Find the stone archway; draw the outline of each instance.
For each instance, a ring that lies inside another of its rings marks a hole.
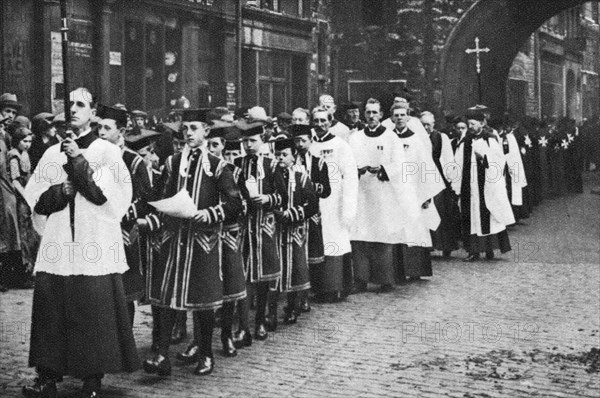
[[[479,37],[481,47],[488,47],[492,51],[482,56],[482,102],[491,108],[494,114],[503,114],[506,106],[506,83],[512,62],[525,40],[547,20],[562,11],[587,2],[586,0],[479,0],[465,13],[453,30],[447,41],[443,51],[440,67],[440,76],[442,83],[442,107],[446,112],[460,114],[468,107],[479,102],[474,55],[465,54],[465,49],[473,48],[475,37]]]

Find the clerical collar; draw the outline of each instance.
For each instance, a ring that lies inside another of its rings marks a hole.
[[[371,129],[367,126],[365,126],[364,131],[365,135],[372,138],[377,137],[384,133],[386,129],[382,124],[378,124],[378,125],[375,129]]]
[[[93,142],[97,139],[100,138],[91,130],[93,129],[89,128],[88,129],[81,133],[79,135],[75,140],[75,141],[79,147],[79,148],[84,149],[88,148],[91,144]]]
[[[328,131],[326,134],[321,137],[320,137],[315,133],[313,137],[317,142],[325,142],[330,140],[334,138],[335,136],[330,132],[332,131]]]
[[[396,129],[394,130],[399,138],[406,138],[410,137],[415,134],[414,133],[406,127],[400,132]]]

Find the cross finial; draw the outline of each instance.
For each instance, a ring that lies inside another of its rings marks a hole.
[[[491,50],[488,48],[480,48],[479,43],[481,42],[480,41],[479,37],[475,37],[475,48],[473,49],[467,49],[464,51],[468,54],[476,53],[476,61],[477,73],[480,74],[481,72],[481,67],[480,54],[483,53],[487,53]]]

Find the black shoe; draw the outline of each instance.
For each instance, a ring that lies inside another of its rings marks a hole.
[[[201,356],[195,369],[194,372],[195,375],[203,376],[211,374],[214,368],[214,359],[210,357],[205,356]]]
[[[490,251],[487,251],[486,254],[486,258],[487,260],[491,260],[495,258],[493,250]]]
[[[260,323],[256,325],[254,338],[257,340],[262,341],[267,339],[268,337],[268,332],[264,323]]]
[[[101,388],[101,378],[90,377],[90,378],[84,379],[82,389],[79,395],[80,398],[99,398],[99,392]]]
[[[1,284],[0,285],[0,293],[7,292],[8,290],[9,289],[5,286]]]
[[[57,392],[56,381],[52,379],[47,379],[42,382],[42,378],[39,377],[34,380],[34,384],[30,386],[23,386],[22,391],[22,396],[30,398],[57,398]]]
[[[252,336],[249,330],[245,329],[238,331],[234,333],[233,340],[234,346],[238,349],[251,346],[252,344]]]
[[[198,360],[200,347],[199,346],[195,344],[190,344],[184,352],[176,354],[176,358],[181,361],[187,364],[191,364],[197,361]]]
[[[451,257],[451,251],[447,250],[446,250],[444,251],[443,252],[443,258],[447,259]]]
[[[180,343],[184,341],[187,337],[187,328],[185,324],[183,325],[176,324],[172,331],[171,338],[171,344],[175,345]]]
[[[368,291],[368,286],[366,282],[355,282],[352,290],[352,294],[356,294],[366,292]]]
[[[477,262],[481,260],[480,255],[478,254],[470,254],[467,258],[463,259],[463,262]]]
[[[296,324],[297,322],[297,316],[296,311],[293,310],[286,313],[284,317],[283,323],[287,325]]]
[[[301,301],[300,308],[300,312],[305,313],[307,313],[311,311],[311,308],[308,298],[303,298]]]
[[[389,284],[384,284],[380,286],[377,292],[378,293],[388,293],[394,290],[394,286]]]
[[[154,358],[145,360],[143,364],[144,371],[151,374],[156,373],[160,376],[169,376],[171,373],[171,366],[170,362],[168,358],[158,354]]]
[[[412,277],[408,277],[408,281],[410,282],[414,282],[422,280],[420,279],[422,278],[418,276],[414,276]]]
[[[226,337],[228,338],[222,339],[223,351],[223,355],[226,357],[233,357],[237,356],[237,351],[235,346],[231,337]]]

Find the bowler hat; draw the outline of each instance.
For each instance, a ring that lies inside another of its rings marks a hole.
[[[6,108],[9,107],[16,109],[17,111],[21,109],[23,105],[19,103],[15,94],[9,93],[5,93],[1,95],[0,96],[0,109]]]

